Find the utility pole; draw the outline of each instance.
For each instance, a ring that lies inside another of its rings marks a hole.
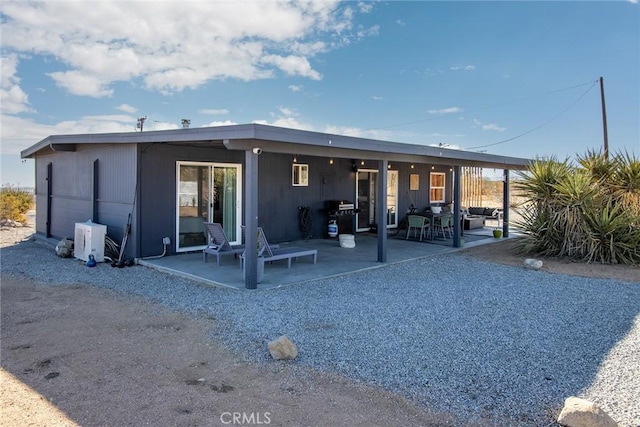
[[[136,127],[142,132],[143,130],[144,123],[147,118],[147,116],[142,117],[138,118],[137,125]]]
[[[603,77],[600,77],[599,79],[601,94],[601,102],[602,108],[603,124],[604,146],[604,153],[605,159],[608,159],[608,134],[607,127],[606,110],[605,101],[604,88]]]

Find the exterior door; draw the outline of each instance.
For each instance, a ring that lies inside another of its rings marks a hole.
[[[371,229],[371,225],[376,222],[376,199],[378,180],[378,170],[359,170],[356,175],[356,192],[357,208],[361,210],[356,216],[357,232],[367,231]],[[387,219],[387,228],[394,228],[398,227],[397,208],[398,178],[398,171],[388,171],[387,178],[387,206],[388,210]]]
[[[203,222],[216,222],[221,223],[227,237],[232,244],[241,244],[240,228],[241,208],[241,165],[192,162],[178,162],[177,169],[177,196],[176,233],[177,251],[182,252],[202,249],[206,246],[208,237]]]

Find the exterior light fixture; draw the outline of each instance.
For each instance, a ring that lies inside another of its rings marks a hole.
[[[412,169],[414,169],[414,164],[411,164],[410,167]]]
[[[333,165],[334,161],[333,159],[330,159],[329,162],[330,165]]]

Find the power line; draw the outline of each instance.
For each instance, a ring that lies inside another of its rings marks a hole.
[[[474,110],[464,111],[459,112],[469,114],[510,104],[521,101],[526,101],[550,95],[561,92],[570,90],[591,84],[592,85],[589,89],[599,80],[590,80],[590,81],[568,87],[553,90],[542,94],[519,98],[504,102],[483,107],[478,108]],[[434,117],[419,119],[411,121],[398,123],[379,127],[366,129],[358,131],[344,133],[346,135],[370,131],[387,129],[390,128],[410,125],[414,124],[442,119],[445,115],[439,115]]]
[[[572,103],[566,108],[556,115],[543,123],[523,133],[513,137],[497,142],[489,144],[478,146],[470,147],[466,150],[470,150],[489,147],[505,143],[516,139],[529,134],[539,129],[553,121],[558,118],[565,113],[580,101],[598,82],[596,79],[587,90],[582,94]]]

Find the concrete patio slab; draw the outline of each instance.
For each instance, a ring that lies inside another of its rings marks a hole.
[[[318,259],[316,264],[312,263],[311,257],[303,257],[293,261],[290,270],[286,265],[286,261],[279,261],[265,265],[264,280],[258,284],[258,290],[263,290],[380,267],[388,264],[437,255],[457,250],[453,248],[451,239],[429,241],[405,240],[405,233],[402,231],[396,234],[389,233],[387,248],[387,263],[377,262],[377,235],[364,233],[355,235],[356,248],[341,248],[337,238],[327,239],[313,239],[279,244],[285,249],[288,245],[318,249]],[[242,270],[238,259],[230,256],[221,258],[220,266],[211,260],[205,263],[201,251],[193,252],[153,259],[139,259],[139,264],[213,285],[242,290],[246,289]],[[490,243],[498,240],[491,236],[492,228],[484,228],[465,233],[465,247]]]

